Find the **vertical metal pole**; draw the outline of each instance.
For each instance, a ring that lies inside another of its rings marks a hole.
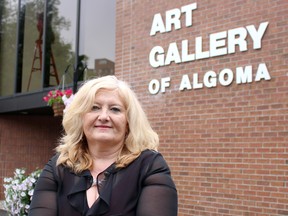
[[[77,5],[76,28],[76,33],[75,50],[75,63],[74,67],[73,82],[73,93],[76,93],[77,91],[78,85],[77,87],[79,72],[78,73],[79,56],[79,48],[80,32],[81,8],[81,0],[77,0]]]
[[[46,62],[46,57],[47,53],[46,46],[47,37],[46,39],[47,31],[47,20],[48,8],[49,0],[45,0],[47,1],[44,1],[44,5],[43,22],[43,27],[42,44],[42,52],[43,50],[42,59],[42,67],[41,65],[42,71],[42,88],[48,87],[49,85],[49,80],[48,81],[48,86],[47,84],[47,73],[49,73],[49,71],[46,71],[46,66],[45,68]],[[49,75],[48,77],[49,78]]]
[[[15,78],[14,93],[20,93],[22,90],[22,81],[23,61],[23,57],[24,39],[25,19],[25,1],[22,6],[22,4],[21,0],[18,0],[18,8],[17,27],[17,31],[16,36],[17,34],[16,47],[17,45],[16,51],[16,55],[15,74]]]

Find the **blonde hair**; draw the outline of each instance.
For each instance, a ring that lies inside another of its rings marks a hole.
[[[147,149],[156,150],[159,144],[159,139],[157,133],[153,131],[145,113],[142,108],[135,94],[125,82],[119,80],[114,76],[106,76],[94,79],[93,79],[86,82],[75,95],[72,102],[69,106],[63,117],[63,122],[62,122],[65,132],[60,140],[60,144],[55,150],[60,153],[57,163],[57,165],[62,164],[72,169],[74,172],[79,173],[92,167],[92,159],[89,153],[88,147],[83,130],[82,123],[82,118],[84,114],[90,111],[93,105],[96,93],[100,90],[117,90],[126,110],[129,132],[125,139],[123,148],[116,161],[116,166],[120,168],[125,167],[138,157],[142,151]]]

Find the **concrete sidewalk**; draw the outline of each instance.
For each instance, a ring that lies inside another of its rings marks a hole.
[[[8,213],[4,210],[0,209],[0,216],[8,216]]]
[[[2,200],[0,200],[0,216],[8,216],[7,210],[6,212],[4,209],[4,201]]]

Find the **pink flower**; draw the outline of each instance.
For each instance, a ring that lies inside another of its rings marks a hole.
[[[49,91],[47,95],[43,97],[43,100],[48,103],[47,104],[48,106],[52,106],[55,103],[62,103],[62,104],[64,103],[62,97],[65,96],[68,98],[73,94],[73,93],[72,89],[61,90],[57,89],[58,90],[53,90]]]

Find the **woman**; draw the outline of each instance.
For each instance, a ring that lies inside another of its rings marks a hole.
[[[36,185],[30,209],[29,216],[76,216],[80,215],[127,216],[177,216],[177,192],[170,174],[169,168],[161,154],[156,151],[159,143],[158,136],[152,129],[142,108],[135,95],[127,84],[113,76],[107,76],[88,81],[79,89],[63,118],[63,126],[65,131],[60,144],[56,149],[57,153],[46,165]]]

